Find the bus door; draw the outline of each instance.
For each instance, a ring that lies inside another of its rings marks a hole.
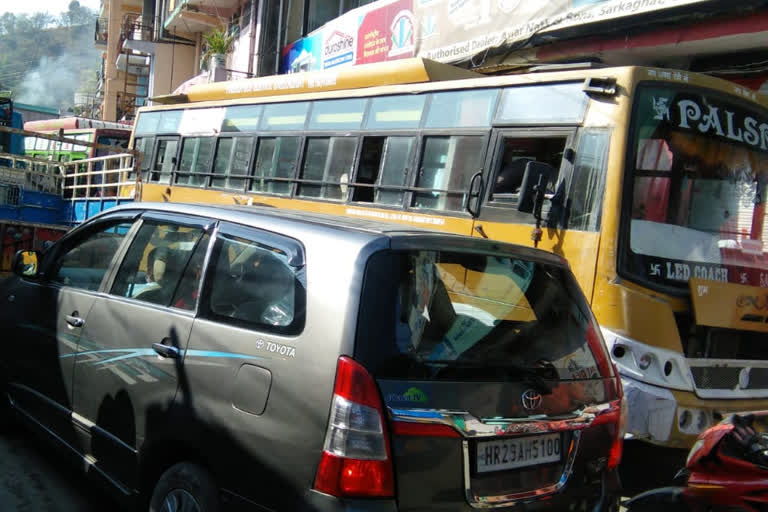
[[[580,183],[578,176],[584,161],[589,160],[578,154],[576,128],[544,128],[540,129],[496,129],[492,135],[492,149],[488,152],[487,171],[484,176],[484,190],[474,202],[482,201],[473,225],[472,234],[477,237],[482,237],[534,247],[533,238],[535,223],[533,214],[518,211],[521,185],[529,162],[545,163],[552,167],[546,190],[542,211],[541,238],[537,247],[562,256],[569,260],[573,271],[588,297],[593,284],[599,237],[596,229],[584,229],[580,220],[574,224],[571,216],[576,213],[581,217],[579,206],[572,203],[578,194],[572,188]]]

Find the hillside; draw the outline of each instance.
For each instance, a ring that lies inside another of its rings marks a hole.
[[[0,16],[0,90],[12,90],[16,101],[57,108],[64,114],[72,109],[75,92],[81,91],[94,92],[98,79],[97,75],[100,65],[101,51],[95,47],[93,39],[96,15],[93,11],[79,6],[78,1],[72,0],[69,11],[56,18],[44,13],[29,15],[16,15],[6,12]]]

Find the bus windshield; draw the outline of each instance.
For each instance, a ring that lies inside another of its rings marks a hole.
[[[638,87],[634,112],[632,156],[630,162],[627,203],[632,205],[624,211],[630,216],[624,239],[623,271],[647,283],[666,286],[687,286],[690,279],[695,278],[768,287],[768,242],[764,234],[766,230],[765,201],[768,178],[768,155],[766,147],[768,135],[768,116],[763,112],[749,112],[736,102],[714,94],[700,93],[694,89],[653,85]]]

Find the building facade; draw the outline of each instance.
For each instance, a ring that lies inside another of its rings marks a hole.
[[[545,2],[530,0],[142,0],[103,0],[102,13],[96,25],[95,42],[104,50],[99,95],[103,120],[132,119],[138,107],[151,102],[150,98],[183,91],[186,84],[334,68],[418,56],[490,74],[517,71],[544,64],[590,63],[594,65],[649,65],[704,72],[733,80],[758,90],[768,81],[764,42],[768,36],[768,8],[763,0],[743,0],[736,5],[718,0],[556,0]],[[201,60],[207,49],[203,35],[217,29],[225,31],[232,41],[222,72],[214,76]]]

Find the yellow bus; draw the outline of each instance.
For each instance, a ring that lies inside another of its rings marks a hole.
[[[140,200],[272,206],[394,222],[539,247],[566,258],[590,301],[623,381],[630,408],[629,436],[666,446],[689,447],[700,431],[730,412],[768,408],[768,260],[764,201],[768,176],[768,110],[754,92],[727,81],[683,71],[639,67],[564,69],[499,76],[485,76],[419,59],[343,69],[193,86],[185,95],[161,98],[166,104],[141,109],[134,127],[132,145],[143,153]],[[573,361],[572,372],[584,371]]]

